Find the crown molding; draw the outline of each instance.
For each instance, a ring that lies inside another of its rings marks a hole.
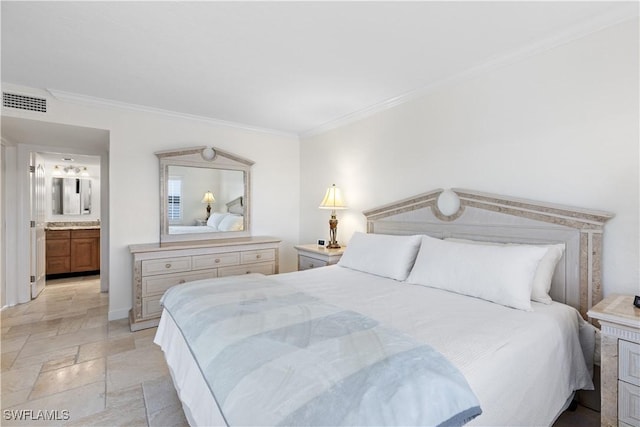
[[[461,72],[422,87],[388,99],[355,112],[343,116],[319,126],[300,133],[300,139],[309,138],[366,118],[375,114],[422,97],[443,87],[453,85],[461,81],[467,80],[487,72],[516,63],[536,55],[587,36],[591,34],[629,20],[638,18],[640,9],[637,2],[625,2],[624,5],[608,13],[569,28],[555,35],[527,45],[503,55],[497,56]]]
[[[158,114],[176,118],[197,121],[206,123],[221,127],[225,127],[254,132],[263,133],[280,136],[297,138],[300,136],[296,133],[249,125],[202,116],[189,114],[136,104],[134,104],[69,92],[47,88],[47,92],[53,96],[56,100],[91,106],[104,107],[119,110],[125,110],[138,112]]]

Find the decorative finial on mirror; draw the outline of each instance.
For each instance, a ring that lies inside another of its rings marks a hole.
[[[216,154],[215,150],[211,147],[206,147],[202,150],[201,155],[204,160],[211,161],[215,158]]]
[[[452,216],[456,214],[460,209],[460,200],[458,196],[455,192],[450,189],[445,189],[439,196],[437,200],[437,206],[439,210],[443,215],[448,216]]]

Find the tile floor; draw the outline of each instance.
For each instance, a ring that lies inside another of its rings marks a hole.
[[[80,426],[131,426],[184,425],[184,416],[175,400],[164,409],[162,403],[175,398],[162,352],[152,341],[156,328],[131,333],[127,319],[107,322],[108,295],[99,292],[99,277],[87,277],[49,281],[43,293],[34,301],[3,310],[1,318],[1,381],[0,406],[2,410],[0,425],[51,426],[59,425]],[[564,413],[553,427],[599,426],[599,413],[580,406],[577,411]],[[164,397],[145,400],[143,384],[160,384],[159,392]],[[21,421],[10,418],[20,414],[31,419]],[[48,420],[38,419],[45,416],[54,417]]]
[[[87,277],[49,281],[43,293],[34,301],[3,310],[1,319],[1,425],[68,425],[145,426],[149,425],[142,387],[143,382],[168,376],[168,371],[160,348],[152,343],[156,328],[131,333],[127,319],[107,322],[108,294],[99,293],[99,279],[96,275]],[[10,418],[20,416],[31,418],[21,422]],[[47,415],[55,420],[42,420]]]

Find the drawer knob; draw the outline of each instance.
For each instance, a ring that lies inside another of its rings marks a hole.
[[[185,279],[181,279],[179,282],[179,284],[183,284],[187,282],[186,281]]]
[[[215,262],[216,263],[220,263],[220,259],[215,259],[214,263]]]
[[[260,253],[259,255],[258,253],[256,256],[257,259],[260,259],[261,257]]]
[[[166,269],[167,268],[171,268],[171,264],[170,263],[166,263],[168,264],[165,264]]]
[[[312,262],[309,266],[310,268],[314,268],[314,264]]]
[[[246,270],[246,274],[250,274],[252,272],[248,270],[247,272]]]

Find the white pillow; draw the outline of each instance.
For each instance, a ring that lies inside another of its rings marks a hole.
[[[484,242],[464,239],[452,238],[446,238],[445,241],[452,241],[464,243],[492,245],[496,245],[529,246],[546,248],[548,250],[541,260],[538,266],[533,280],[531,296],[531,300],[547,304],[551,304],[552,300],[549,293],[554,272],[557,264],[563,255],[565,248],[565,244],[541,245],[531,245],[511,243]]]
[[[243,216],[239,215],[231,214],[227,214],[218,226],[218,231],[243,231]]]
[[[369,234],[356,232],[350,240],[338,264],[340,266],[402,281],[406,279],[414,263],[421,241],[421,236],[398,236],[378,234]]]
[[[407,280],[410,283],[442,289],[491,301],[503,305],[531,312],[530,298],[533,279],[539,262],[548,250],[544,248],[536,247],[482,245],[454,242],[423,236],[421,246],[413,268]]]
[[[215,228],[217,230],[219,226],[219,225],[225,217],[229,215],[228,213],[221,213],[216,212],[212,213],[207,221],[207,226]]]

